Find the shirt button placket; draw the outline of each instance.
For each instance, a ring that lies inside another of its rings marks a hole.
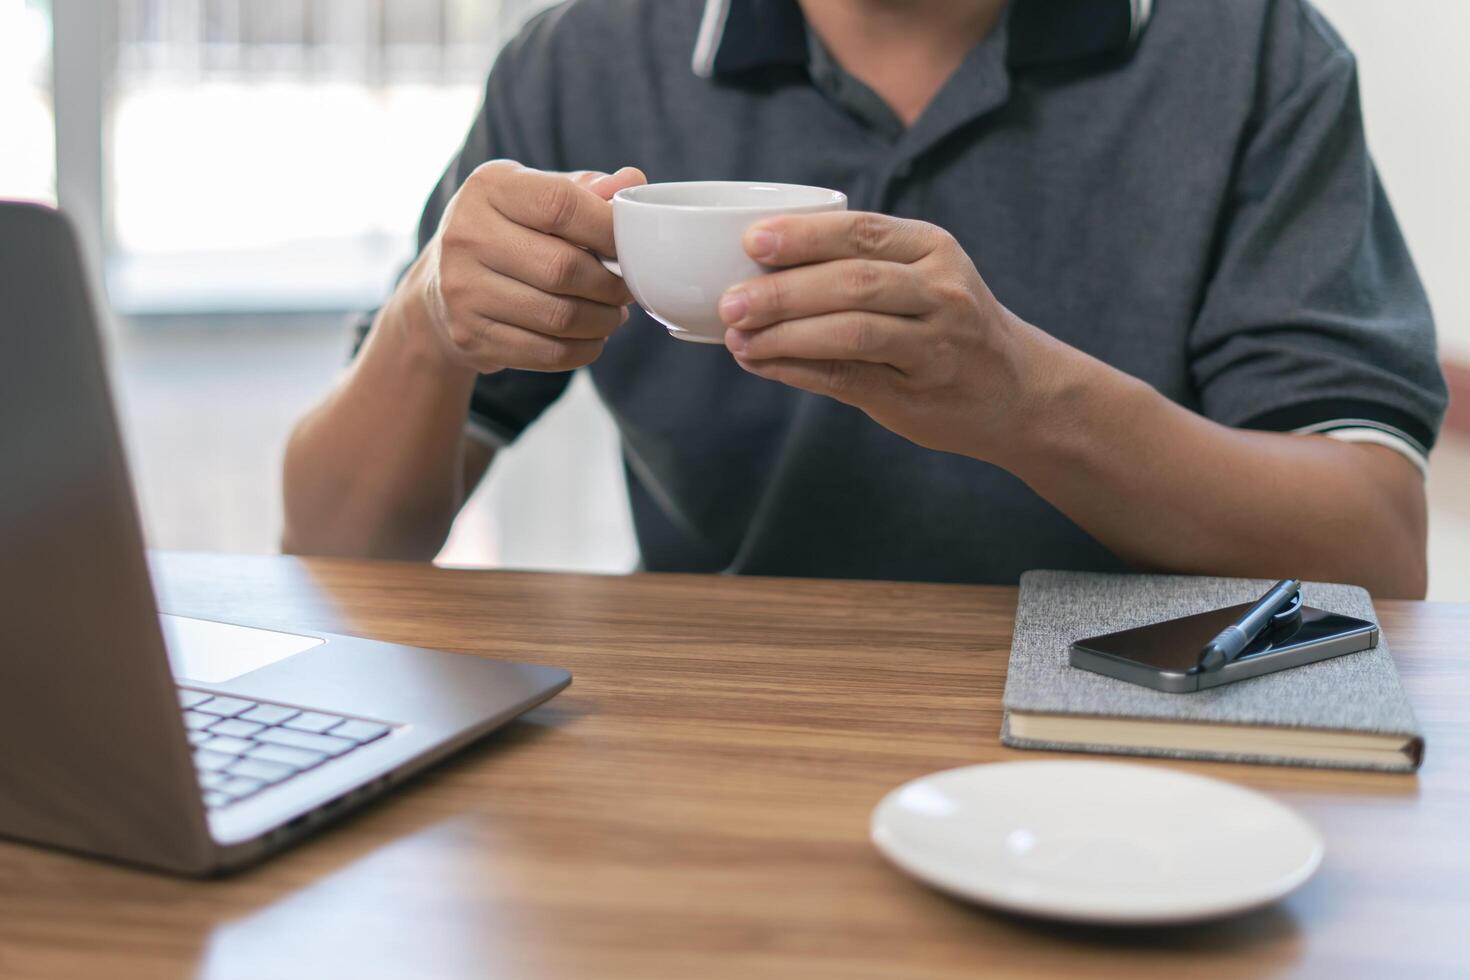
[[[893,164],[886,175],[878,178],[874,184],[872,199],[867,206],[878,212],[887,212],[898,189],[898,185],[904,181],[912,174],[913,166],[911,160],[903,159]]]

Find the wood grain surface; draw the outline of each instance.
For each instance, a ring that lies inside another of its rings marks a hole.
[[[1067,927],[995,914],[941,897],[887,865],[866,840],[870,810],[889,788],[926,772],[980,762],[1044,756],[1001,748],[996,737],[1016,592],[1012,588],[652,575],[613,577],[446,571],[424,565],[169,554],[154,556],[162,609],[168,612],[333,631],[572,669],[574,686],[545,706],[345,822],[257,868],[219,881],[183,881],[11,843],[0,843],[0,978],[101,978],[780,977],[1171,976],[1470,976],[1470,606],[1383,602],[1378,609],[1429,743],[1418,777],[1218,764],[1144,763],[1191,770],[1263,790],[1303,811],[1326,835],[1328,854],[1321,872],[1299,892],[1269,909],[1202,926],[1127,930]]]

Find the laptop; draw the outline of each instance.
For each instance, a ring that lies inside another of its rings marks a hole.
[[[561,670],[394,645],[341,635],[160,615],[156,607],[129,478],[109,396],[97,320],[76,239],[61,213],[39,205],[0,202],[0,835],[184,874],[205,875],[246,865],[278,850],[548,699],[571,682]]]

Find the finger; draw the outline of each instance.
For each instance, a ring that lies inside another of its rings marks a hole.
[[[743,244],[748,254],[763,265],[791,266],[844,258],[865,258],[907,263],[918,261],[934,250],[942,233],[935,226],[919,221],[892,217],[869,212],[843,212],[785,215],[757,221],[744,233]]]
[[[627,307],[596,303],[580,298],[550,294],[491,270],[481,270],[475,282],[475,294],[461,299],[459,308],[480,316],[551,336],[584,339],[604,339],[613,333],[627,318]]]
[[[726,325],[743,329],[758,329],[781,321],[847,310],[867,310],[883,313],[917,315],[928,311],[932,306],[920,277],[907,264],[863,259],[843,259],[779,271],[747,281],[729,289],[720,300],[719,312]]]
[[[484,267],[549,293],[580,298],[609,305],[620,306],[630,303],[632,298],[624,281],[606,270],[594,255],[563,240],[519,225],[503,217],[489,219],[489,225],[476,232],[478,240],[470,250]]]
[[[892,366],[853,361],[836,360],[818,361],[788,359],[755,361],[736,357],[737,363],[750,373],[797,388],[837,399],[853,405],[863,405],[874,394],[893,384],[902,376]]]
[[[614,248],[611,204],[586,187],[582,187],[565,175],[537,171],[500,160],[481,166],[493,169],[493,179],[484,179],[485,192],[492,206],[512,222],[605,254],[611,254]]]
[[[566,176],[579,186],[584,187],[588,187],[603,178],[609,176],[606,172],[590,170],[579,170],[566,172]]]
[[[485,363],[503,367],[545,372],[569,371],[592,363],[602,352],[606,340],[555,337],[496,320],[467,314],[453,326],[453,339],[465,359],[473,363]]]
[[[741,359],[754,361],[775,359],[848,360],[885,364],[904,370],[914,365],[919,359],[918,346],[923,343],[924,324],[916,319],[865,312],[848,311],[786,321],[757,331],[727,330],[726,346]]]
[[[624,167],[609,175],[604,175],[592,181],[587,185],[589,190],[605,200],[610,200],[617,191],[630,187],[647,184],[647,178],[641,170],[635,167]]]

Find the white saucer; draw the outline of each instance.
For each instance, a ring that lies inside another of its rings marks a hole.
[[[1284,896],[1308,880],[1323,859],[1322,836],[1293,810],[1260,794],[1224,782],[1161,768],[1106,762],[1074,761],[1030,761],[965,767],[931,774],[894,789],[874,809],[870,833],[877,848],[896,865],[936,888],[962,898],[1024,914],[1091,923],[1154,924],[1190,921],[1250,910]]]

